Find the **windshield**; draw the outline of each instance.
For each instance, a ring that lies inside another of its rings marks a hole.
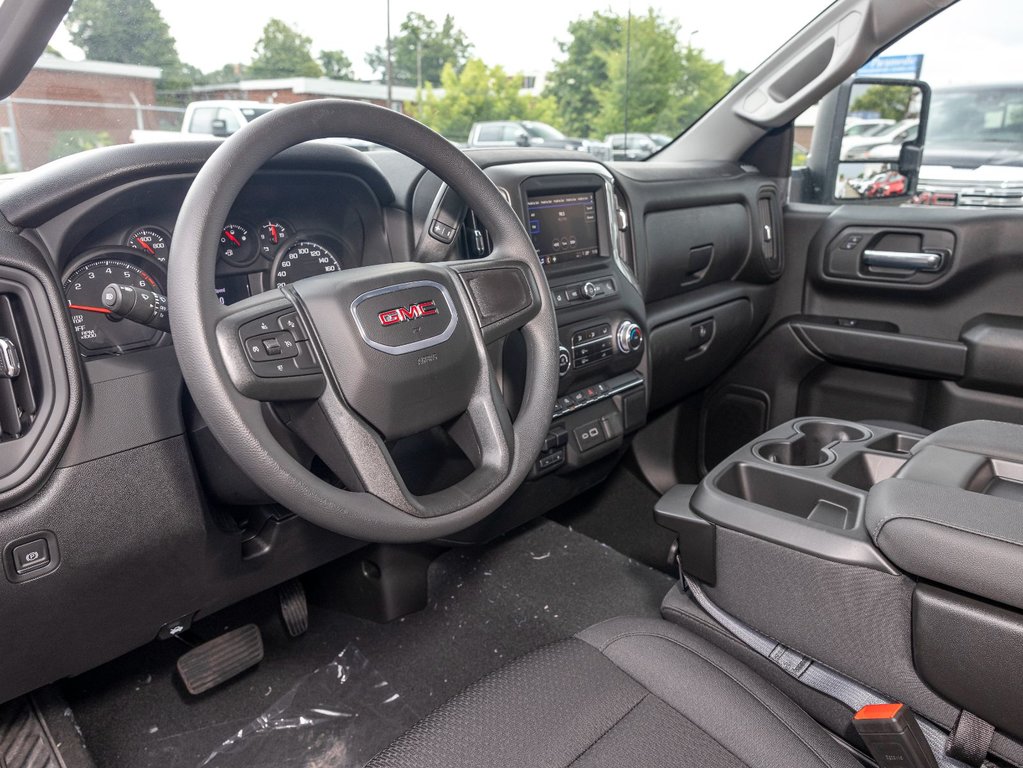
[[[528,0],[504,7],[457,0],[441,4],[412,0],[364,4],[353,18],[318,0],[291,0],[284,9],[269,0],[224,0],[212,4],[189,0],[76,0],[45,52],[20,88],[0,106],[0,174],[28,170],[73,153],[114,144],[222,139],[277,106],[309,99],[334,97],[370,101],[417,118],[459,146],[541,146],[553,142],[606,160],[642,160],[683,132],[762,60],[829,3],[824,0],[790,0],[784,14],[758,0],[729,0],[713,4],[680,1],[637,11],[628,0],[567,0],[558,4]],[[372,149],[368,143],[350,142],[361,149]]]

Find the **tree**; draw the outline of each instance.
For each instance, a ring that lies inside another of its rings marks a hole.
[[[352,80],[354,77],[352,62],[344,52],[340,50],[334,50],[330,51],[321,51],[319,58],[319,62],[326,76],[330,78],[345,80]]]
[[[410,12],[400,26],[399,33],[392,38],[392,78],[396,84],[418,86],[420,71],[422,83],[439,84],[444,66],[450,63],[456,74],[460,74],[472,52],[472,45],[463,31],[456,27],[452,16],[447,14],[439,28],[436,22],[417,12]],[[365,57],[367,64],[384,80],[387,72],[387,52],[385,44],[377,47]]]
[[[665,132],[668,111],[678,107],[674,102],[684,70],[682,52],[678,49],[678,23],[665,21],[651,11],[645,16],[632,17],[631,30],[624,30],[619,36],[619,44],[605,54],[608,78],[607,84],[597,95],[599,111],[594,121],[594,128],[601,134],[627,131],[646,132]]]
[[[226,64],[219,69],[203,74],[201,80],[205,84],[220,84],[237,82],[247,77],[249,73],[249,69],[247,65],[240,63]]]
[[[279,19],[273,18],[264,26],[261,38],[256,44],[254,50],[255,56],[247,73],[254,78],[268,78],[298,76],[311,77],[322,77],[323,71],[320,65],[313,57],[311,51],[311,38],[303,35]]]
[[[590,17],[570,22],[568,30],[570,38],[567,42],[559,41],[558,45],[565,58],[556,62],[547,82],[544,94],[557,102],[561,121],[566,131],[572,135],[589,136],[594,134],[594,123],[600,107],[598,96],[607,85],[608,77],[606,53],[620,46],[621,34],[624,28],[624,21],[621,17],[608,13],[594,12]]]
[[[65,21],[72,43],[81,49],[88,59],[165,67],[180,63],[175,41],[166,22],[151,0],[77,0],[69,11]]]
[[[549,122],[555,118],[557,107],[553,99],[524,96],[520,94],[522,76],[510,76],[499,66],[490,68],[480,59],[470,59],[459,74],[450,62],[441,72],[440,82],[445,94],[440,98],[430,85],[427,89],[422,110],[422,121],[450,139],[465,140],[473,122],[489,120],[534,120]]]
[[[885,85],[879,85],[868,86],[862,93],[851,102],[849,113],[858,113],[875,114],[881,118],[899,121],[908,118],[914,94],[913,86]]]
[[[77,0],[64,20],[72,42],[84,52],[87,59],[156,66],[163,70],[158,89],[167,92],[184,91],[197,81],[199,70],[181,61],[168,25],[151,0]]]

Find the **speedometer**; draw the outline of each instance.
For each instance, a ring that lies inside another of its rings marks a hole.
[[[328,249],[312,241],[300,240],[283,249],[276,259],[271,272],[272,285],[276,286],[293,283],[300,279],[339,271],[341,266],[338,260]]]
[[[79,344],[86,354],[108,353],[113,354],[151,345],[161,336],[162,332],[144,325],[114,317],[101,301],[101,292],[110,283],[129,285],[139,289],[163,293],[162,287],[147,271],[125,260],[100,258],[88,260],[69,274],[64,282],[64,293],[73,329]]]

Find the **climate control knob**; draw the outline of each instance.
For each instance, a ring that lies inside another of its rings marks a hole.
[[[643,343],[643,333],[641,328],[635,323],[631,321],[625,321],[619,325],[616,336],[617,346],[622,353],[628,353],[636,351],[640,349]]]
[[[564,377],[571,369],[571,358],[569,350],[565,346],[560,346],[558,356],[559,376]]]

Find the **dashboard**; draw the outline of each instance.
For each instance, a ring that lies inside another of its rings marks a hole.
[[[221,231],[218,242],[209,244],[210,257],[217,259],[216,292],[221,303],[228,304],[300,279],[362,266],[367,224],[379,223],[380,205],[369,189],[351,177],[287,174],[259,175],[240,196]],[[147,301],[150,293],[160,298],[166,294],[167,263],[179,206],[187,187],[172,181],[151,183],[135,204],[104,217],[78,241],[61,264],[61,280],[70,320],[83,357],[119,355],[169,343],[167,332],[123,319],[104,304],[103,295],[108,285],[131,286]]]
[[[64,158],[0,186],[0,336],[21,340],[24,375],[0,388],[0,423],[9,403],[22,432],[0,436],[0,528],[6,548],[45,538],[52,562],[18,581],[0,579],[0,598],[10,623],[23,629],[0,638],[0,655],[21,661],[0,684],[0,701],[63,676],[78,674],[193,619],[360,549],[365,544],[329,534],[271,501],[238,467],[211,435],[185,386],[169,333],[104,312],[107,285],[163,297],[172,243],[190,223],[177,217],[193,177],[219,145],[213,141],[111,147]],[[449,541],[481,543],[575,498],[606,479],[630,447],[653,445],[659,455],[674,431],[670,409],[722,374],[765,324],[782,266],[780,239],[761,243],[759,232],[780,232],[779,191],[770,179],[736,164],[604,164],[554,149],[470,150],[520,218],[543,264],[557,316],[560,372],[557,406],[530,477],[496,513]],[[283,152],[264,166],[238,196],[205,257],[216,261],[215,291],[228,304],[314,274],[411,260],[428,244],[436,261],[484,257],[490,247],[485,225],[417,162],[387,150],[361,153],[346,147],[305,145]],[[410,489],[422,495],[457,481],[471,462],[451,435],[431,432],[397,440],[387,448]],[[513,334],[489,349],[506,406],[513,416],[524,398],[524,341]],[[288,431],[288,414],[266,405],[263,416],[306,466],[335,483],[326,464]]]

